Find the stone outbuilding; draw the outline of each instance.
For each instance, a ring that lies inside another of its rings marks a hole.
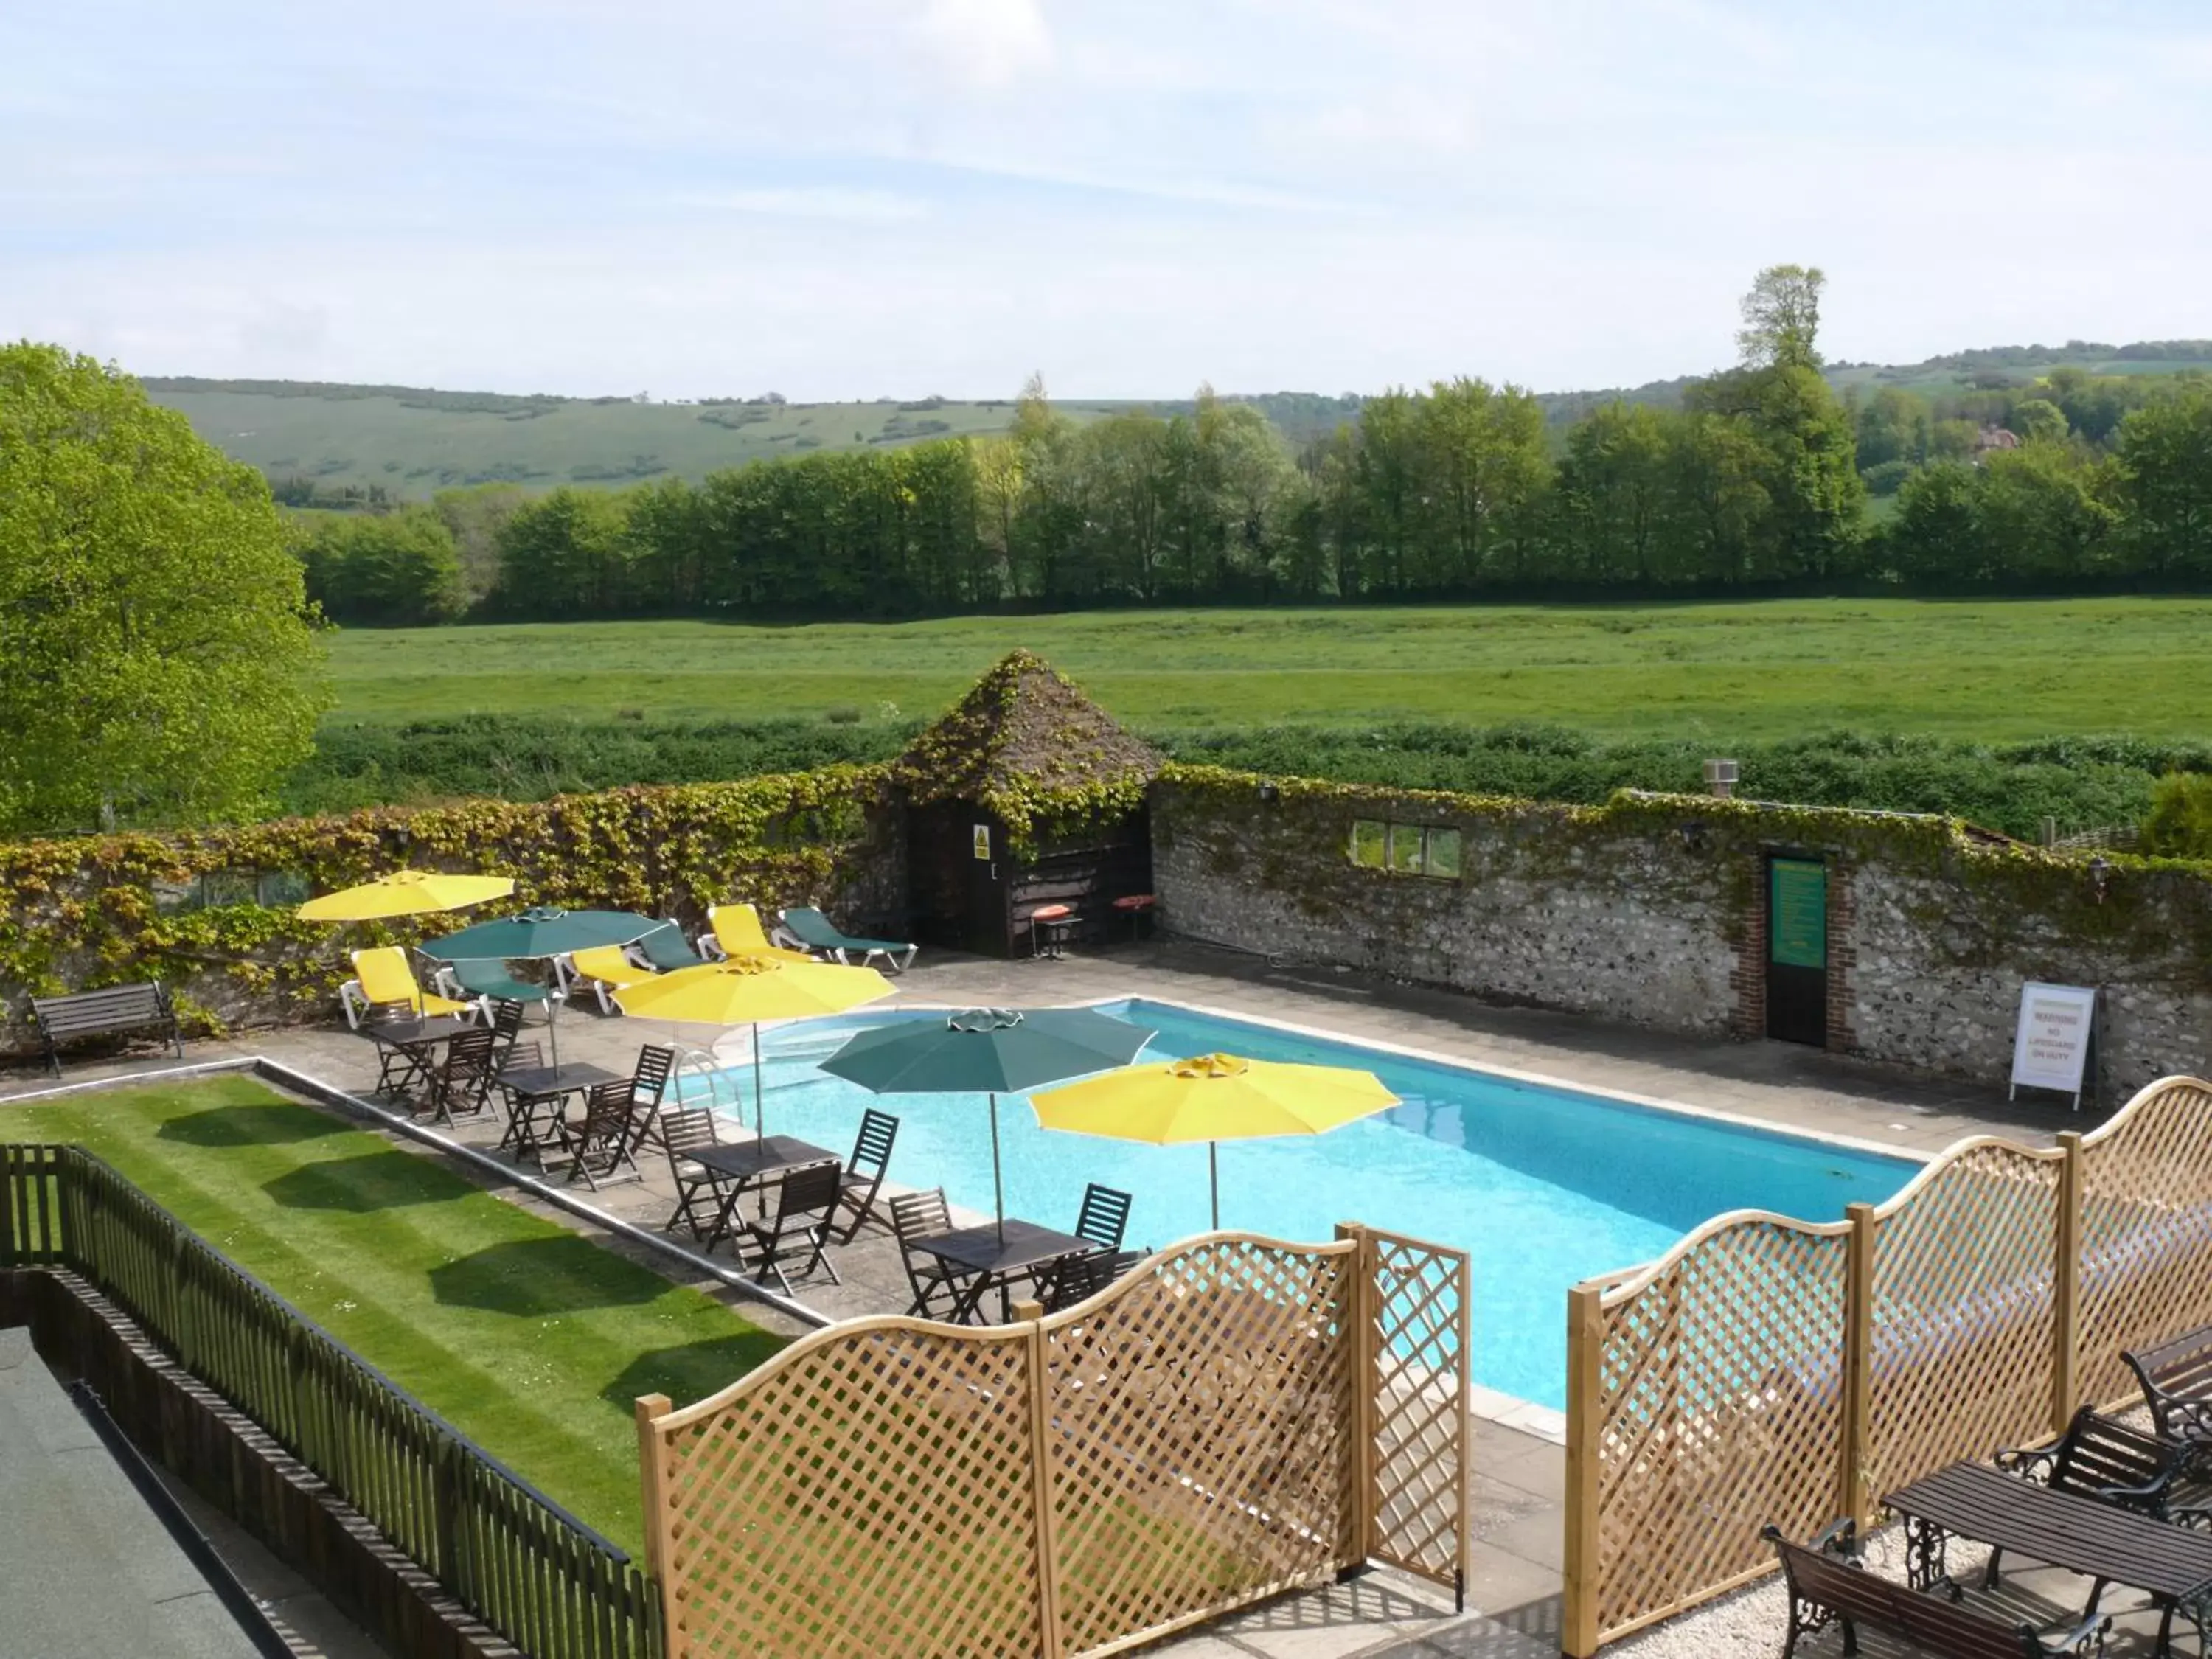
[[[1152,867],[1146,792],[1164,763],[1161,755],[1127,732],[1071,682],[1032,653],[1017,651],[999,662],[945,718],[922,733],[892,767],[892,787],[904,807],[913,935],[923,943],[1001,957],[1024,952],[1062,933],[1079,941],[1134,930],[1139,917],[1115,902],[1150,894]],[[1034,913],[1061,905],[1068,913],[1048,928],[1032,926]]]

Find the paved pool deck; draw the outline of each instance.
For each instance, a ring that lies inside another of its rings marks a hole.
[[[1914,1078],[1791,1045],[1693,1039],[1539,1010],[1492,1006],[1458,994],[1169,941],[1012,963],[926,952],[887,1006],[1042,1006],[1142,996],[1648,1101],[1662,1102],[1924,1158],[1969,1134],[1997,1133],[2041,1146],[2068,1127],[2090,1128],[2118,1103],[2076,1114],[2058,1104],[2006,1102],[2004,1084]],[[1181,1659],[1322,1659],[1326,1656],[1526,1659],[1557,1652],[1564,1458],[1557,1414],[1495,1395],[1479,1399],[1468,1526],[1474,1540],[1466,1613],[1455,1613],[1448,1591],[1389,1571],[1279,1601],[1159,1646]],[[793,1285],[796,1307],[766,1303],[720,1261],[696,1271],[621,1234],[623,1224],[658,1234],[673,1194],[665,1164],[646,1159],[646,1180],[575,1195],[603,1212],[604,1223],[550,1204],[509,1161],[485,1164],[499,1127],[488,1121],[447,1131],[458,1150],[443,1152],[393,1132],[394,1142],[428,1156],[476,1157],[471,1175],[490,1188],[721,1297],[761,1324],[795,1335],[821,1319],[904,1310],[908,1291],[896,1249],[872,1229],[833,1255],[844,1285],[804,1279]],[[188,1045],[191,1063],[262,1057],[331,1088],[365,1096],[377,1071],[372,1046],[335,1024]],[[582,1000],[562,1018],[561,1054],[627,1073],[641,1042],[666,1042],[668,1026],[602,1017]],[[176,1065],[173,1058],[70,1063],[70,1082],[153,1073]],[[52,1086],[37,1072],[0,1072],[0,1139],[8,1097]],[[893,1174],[928,1185],[929,1171],[898,1168]]]

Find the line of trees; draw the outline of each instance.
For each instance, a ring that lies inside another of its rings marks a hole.
[[[1123,413],[1082,424],[1054,411],[1033,379],[1003,435],[757,463],[690,484],[670,478],[624,492],[561,489],[535,499],[495,485],[377,517],[321,517],[297,532],[311,592],[337,620],[387,624],[473,615],[550,619],[694,614],[893,617],[1011,606],[1402,600],[1864,589],[1954,592],[2212,584],[2212,380],[2055,373],[2031,386],[1993,385],[1933,403],[1895,386],[1839,398],[1820,371],[1819,270],[1780,265],[1762,272],[1744,301],[1739,363],[1687,386],[1677,409],[1615,400],[1557,433],[1526,389],[1465,378],[1365,398],[1357,417],[1294,452],[1260,410],[1200,392],[1188,414]],[[1869,491],[1896,500],[1869,514]]]

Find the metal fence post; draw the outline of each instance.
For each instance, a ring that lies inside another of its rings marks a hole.
[[[1039,1301],[1026,1299],[1015,1302],[1011,1310],[1014,1322],[1028,1326],[1029,1413],[1028,1433],[1030,1442],[1037,1578],[1037,1609],[1039,1623],[1039,1659],[1060,1659],[1064,1650],[1059,1598],[1060,1570],[1054,1521],[1048,1346],[1043,1325],[1043,1310]]]
[[[1591,1659],[1600,1646],[1600,1595],[1602,1577],[1600,1480],[1604,1414],[1601,1370],[1605,1338],[1601,1284],[1585,1283],[1568,1291],[1566,1425],[1561,1645],[1563,1652],[1575,1659]]]
[[[2072,1417],[2079,1389],[2080,1329],[2079,1281],[2081,1251],[2084,1151],[2081,1133],[2068,1130],[2057,1137],[2064,1155],[2060,1166],[2054,1261],[2053,1340],[2051,1430],[2063,1435]]]
[[[1860,1201],[1845,1207],[1851,1231],[1848,1240],[1844,1291],[1841,1353],[1842,1412],[1838,1498],[1838,1512],[1853,1517],[1862,1533],[1869,1526],[1873,1510],[1871,1454],[1872,1336],[1876,1222],[1874,1206]]]
[[[1376,1550],[1377,1539],[1376,1443],[1377,1371],[1377,1252],[1373,1240],[1359,1223],[1339,1223],[1334,1230],[1337,1242],[1352,1241],[1358,1247],[1348,1259],[1351,1264],[1346,1334],[1350,1343],[1351,1415],[1353,1461],[1352,1504],[1342,1538],[1343,1567],[1362,1565]]]

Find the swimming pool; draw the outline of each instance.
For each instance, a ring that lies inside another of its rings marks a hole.
[[[1469,1251],[1474,1276],[1474,1380],[1483,1386],[1559,1409],[1565,1406],[1565,1291],[1579,1279],[1659,1256],[1686,1231],[1722,1211],[1755,1206],[1815,1221],[1840,1218],[1847,1202],[1887,1199],[1922,1167],[1917,1163],[1784,1133],[1636,1105],[1144,1000],[1103,1005],[1101,1011],[1156,1030],[1145,1058],[1170,1059],[1210,1052],[1370,1069],[1402,1100],[1398,1108],[1320,1137],[1224,1143],[1220,1151],[1222,1225],[1296,1240],[1326,1239],[1338,1220],[1359,1220]],[[896,1182],[945,1186],[953,1204],[988,1212],[993,1200],[986,1099],[981,1096],[873,1096],[816,1067],[856,1030],[895,1019],[943,1017],[912,1012],[810,1021],[766,1030],[761,1044],[769,1128],[845,1150],[869,1104],[896,1112],[902,1125],[890,1173]],[[1070,1226],[1089,1180],[1133,1192],[1128,1241],[1154,1247],[1208,1228],[1207,1163],[1204,1145],[1159,1147],[1040,1130],[1024,1098],[1007,1097],[999,1106],[1007,1213]],[[726,1093],[742,1086],[750,1121],[750,1069],[738,1069]]]

